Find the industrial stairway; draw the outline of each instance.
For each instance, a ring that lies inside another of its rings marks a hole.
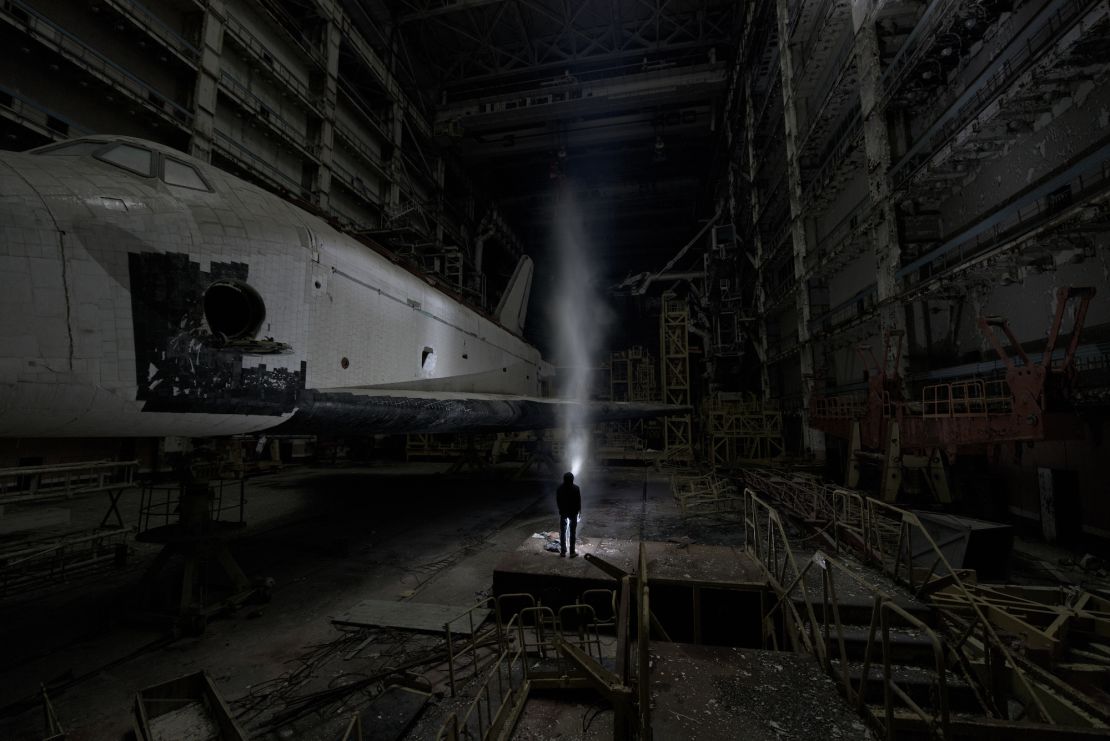
[[[744,495],[746,551],[761,564],[774,597],[764,617],[763,635],[765,647],[811,653],[838,685],[844,698],[887,739],[1066,739],[1110,737],[1110,719],[1099,706],[1031,662],[1000,636],[984,613],[970,595],[975,574],[953,570],[930,542],[924,558],[916,558],[910,546],[926,543],[915,536],[923,527],[904,513],[901,525],[891,527],[876,514],[878,507],[896,509],[878,502],[861,526],[844,518],[844,508],[834,513],[835,545],[843,532],[861,534],[870,567],[848,557],[821,551],[795,551],[778,511],[747,488]],[[961,594],[969,605],[961,613],[940,607],[936,597]],[[909,522],[918,530],[907,532]]]
[[[871,719],[892,718],[898,725],[898,738],[934,738],[944,718],[983,717],[989,713],[975,679],[950,662],[951,651],[940,631],[935,609],[901,590],[872,586],[857,566],[819,552],[796,555],[820,567],[809,569],[799,583],[806,583],[805,594],[799,587],[789,592],[793,611],[803,617],[799,627],[810,634],[816,654],[840,686],[848,702]]]

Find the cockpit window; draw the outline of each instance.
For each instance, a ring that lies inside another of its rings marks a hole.
[[[104,152],[97,154],[97,158],[143,176],[150,177],[153,173],[153,154],[150,150],[129,144],[120,143]]]
[[[35,154],[54,156],[81,156],[90,154],[105,146],[105,142],[101,141],[88,141],[80,140],[60,144],[42,149],[36,150]]]
[[[206,182],[194,167],[185,163],[167,157],[163,158],[164,165],[163,180],[169,185],[201,190],[210,190]]]

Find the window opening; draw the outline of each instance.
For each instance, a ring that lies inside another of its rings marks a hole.
[[[97,158],[109,163],[143,176],[148,177],[152,176],[153,162],[153,154],[150,150],[128,144],[121,143],[104,152],[97,154]]]
[[[199,190],[210,191],[209,186],[197,170],[191,165],[169,158],[164,158],[163,177],[164,182],[169,185]]]

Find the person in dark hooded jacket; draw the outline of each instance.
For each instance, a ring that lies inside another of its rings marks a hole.
[[[570,557],[577,557],[575,549],[577,520],[581,509],[581,492],[579,486],[575,485],[573,473],[568,472],[563,475],[563,482],[556,491],[556,498],[560,516],[560,557],[566,556],[568,541],[569,543]]]

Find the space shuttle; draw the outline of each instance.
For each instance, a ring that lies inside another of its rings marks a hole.
[[[541,379],[552,369],[521,336],[532,278],[532,261],[523,258],[492,317],[471,307],[320,218],[271,193],[164,145],[122,136],[91,136],[24,152],[0,154],[0,437],[203,437],[263,432],[354,434],[512,430],[556,427],[573,401],[540,397]],[[588,416],[597,422],[675,413],[665,404],[593,403]]]

